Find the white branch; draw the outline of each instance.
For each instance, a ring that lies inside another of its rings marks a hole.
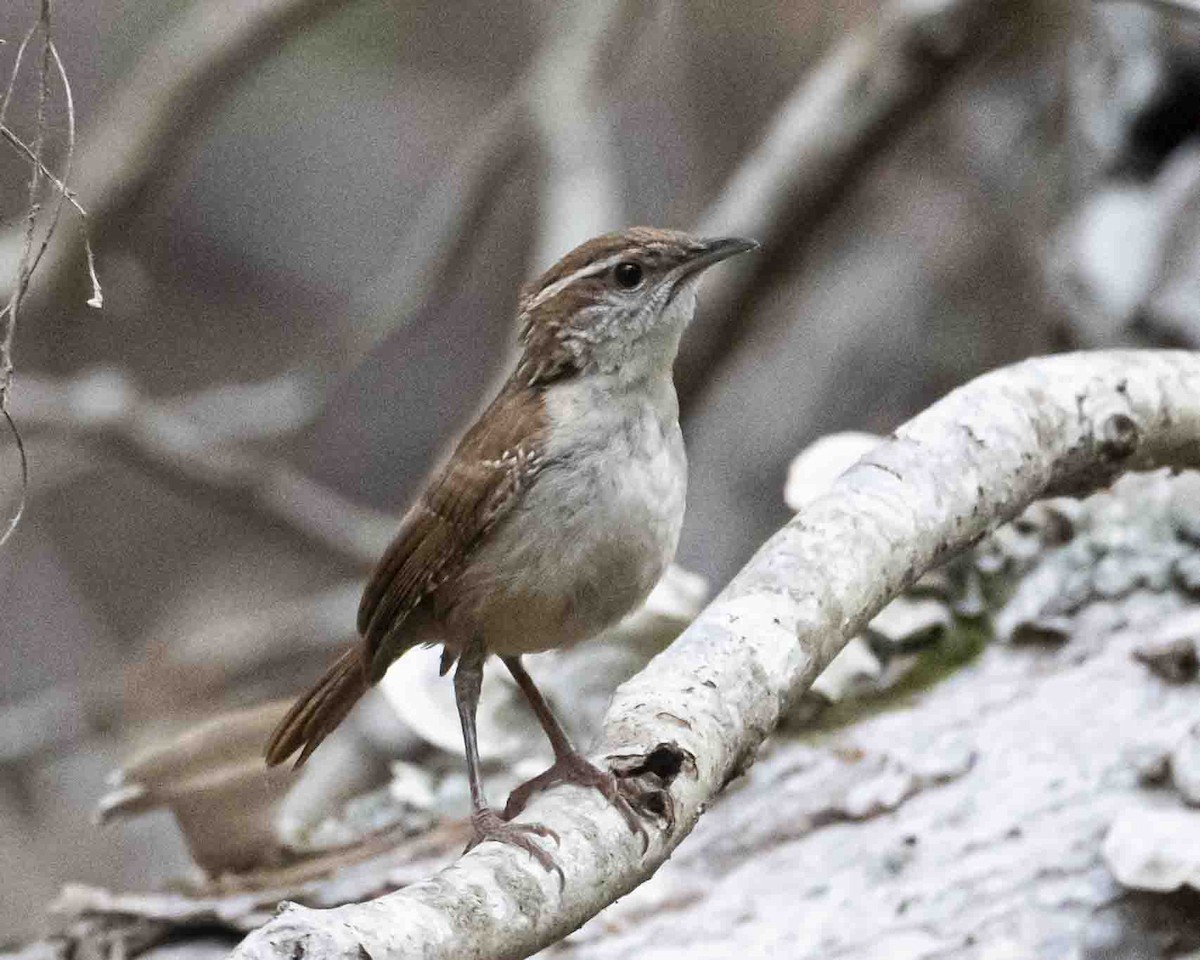
[[[769,541],[705,612],[669,649],[618,690],[607,715],[598,755],[623,775],[627,788],[674,810],[674,828],[655,830],[647,853],[616,812],[591,792],[559,787],[535,799],[525,816],[557,831],[564,885],[516,848],[485,842],[434,877],[372,901],[324,911],[292,906],[245,940],[234,955],[239,960],[309,956],[356,959],[524,957],[559,939],[651,876],[692,828],[705,807],[749,762],[784,710],[873,614],[923,572],[976,540],[1034,500],[1051,493],[1080,493],[1106,485],[1123,470],[1200,466],[1200,354],[1180,352],[1108,352],[1036,359],[980,377],[915,418],[839,478],[829,494],[813,502]]]

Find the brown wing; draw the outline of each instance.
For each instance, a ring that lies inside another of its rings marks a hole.
[[[346,651],[311,689],[299,698],[274,731],[267,747],[267,764],[277,765],[299,750],[298,767],[337,726],[366,691],[414,641],[404,633],[404,620],[416,605],[455,571],[535,477],[543,462],[544,423],[540,398],[515,380],[506,385],[487,412],[460,442],[449,462],[435,475],[407,516],[364,591],[357,618],[363,646]]]
[[[395,539],[380,561],[363,594],[358,613],[358,629],[363,639],[363,662],[373,683],[408,646],[403,629],[405,618],[427,596],[453,574],[533,480],[543,463],[544,421],[540,396],[513,378],[459,444],[448,463],[434,476],[404,519]]]

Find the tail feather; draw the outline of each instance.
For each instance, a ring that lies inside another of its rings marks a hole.
[[[297,700],[272,733],[266,749],[267,766],[279,765],[299,749],[295,767],[301,766],[321,742],[336,728],[366,691],[368,686],[360,649],[354,646],[340,657],[311,689]]]

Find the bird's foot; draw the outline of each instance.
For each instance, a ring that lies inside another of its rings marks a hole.
[[[468,851],[480,843],[488,840],[506,843],[526,851],[547,871],[557,873],[561,884],[564,879],[562,871],[555,859],[533,840],[533,836],[548,838],[558,844],[559,836],[552,830],[539,824],[510,822],[507,813],[503,819],[493,809],[485,808],[472,812],[471,821],[473,836],[464,851]]]
[[[515,788],[508,798],[503,815],[505,820],[510,820],[521,813],[533,795],[557,783],[570,783],[597,789],[621,814],[632,832],[642,839],[643,854],[649,847],[649,837],[640,817],[620,791],[617,779],[610,771],[598,768],[579,753],[572,752],[560,756],[550,768]]]

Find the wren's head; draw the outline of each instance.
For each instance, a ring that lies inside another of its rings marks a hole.
[[[580,373],[611,373],[641,376],[670,370],[683,329],[693,314],[698,277],[705,268],[731,256],[758,247],[754,241],[733,238],[699,239],[682,232],[645,227],[637,227],[593,238],[571,251],[522,291],[519,306],[523,352],[519,374],[533,386]]]

